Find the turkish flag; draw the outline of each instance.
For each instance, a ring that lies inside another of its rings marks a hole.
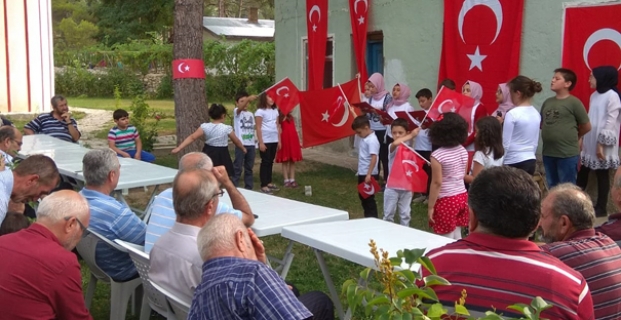
[[[349,0],[349,8],[352,31],[352,37],[357,67],[358,71],[360,74],[360,80],[366,82],[368,78],[368,73],[366,63],[366,49],[367,39],[368,19],[369,9],[371,4],[371,0]]]
[[[308,39],[308,90],[319,90],[323,88],[324,69],[328,26],[328,0],[306,0],[307,33]]]
[[[300,97],[299,96],[299,90],[288,77],[286,77],[273,86],[266,90],[266,94],[271,98],[278,107],[281,113],[285,115],[289,114],[297,104],[299,104]]]
[[[577,83],[571,93],[580,99],[588,111],[590,95],[593,91],[589,85],[588,79],[593,67],[606,65],[621,66],[621,18],[621,3],[571,7],[565,8],[562,55],[562,66],[573,70],[577,75]]]
[[[442,87],[436,96],[428,112],[427,117],[435,121],[438,119],[439,115],[445,112],[452,112],[457,113],[461,116],[469,123],[469,128],[472,123],[472,110],[476,104],[475,100],[462,94],[446,88]]]
[[[522,20],[524,0],[471,1],[461,0],[444,0],[444,23],[442,51],[439,72],[439,81],[448,78],[454,80],[459,88],[468,80],[480,83],[483,88],[482,104],[487,108],[487,114],[491,114],[497,108],[496,93],[499,84],[507,82],[519,74],[519,64],[521,48]]]
[[[354,134],[351,125],[356,115],[352,107],[346,105],[347,100],[351,104],[356,103],[360,101],[360,95],[358,89],[358,79],[355,79],[341,85],[341,89],[337,86],[322,90],[308,91],[304,91],[300,92],[300,108],[302,124],[302,133],[303,147],[307,148],[331,142],[350,136]]]
[[[408,121],[409,129],[410,131],[420,127],[428,128],[433,122],[432,118],[426,117],[426,111],[422,110],[417,111],[410,111],[412,112],[399,111],[395,112],[396,118],[400,118],[404,119]]]
[[[424,159],[405,145],[398,145],[393,165],[389,174],[386,187],[392,189],[423,193],[427,193],[427,175],[423,168],[426,163]]]
[[[200,79],[205,79],[205,71],[204,64],[203,60],[199,59],[179,59],[177,60],[173,60],[172,67],[173,75],[173,79],[193,78]]]
[[[365,199],[371,196],[380,191],[380,187],[377,181],[372,177],[371,178],[371,182],[367,185],[363,180],[358,186],[358,191],[360,195],[363,199]]]

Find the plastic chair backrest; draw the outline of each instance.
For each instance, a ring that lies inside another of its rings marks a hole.
[[[165,295],[152,286],[149,278],[150,260],[148,254],[144,252],[144,247],[116,239],[115,242],[126,250],[127,250],[137,270],[142,281],[145,294],[149,301],[149,303],[154,310],[159,313],[166,316],[167,314],[172,313],[167,303],[167,300]]]
[[[87,233],[80,241],[77,245],[76,248],[78,252],[89,268],[92,274],[99,280],[109,283],[111,280],[109,276],[102,270],[99,267],[96,262],[96,247],[100,240],[96,235],[88,230]]]
[[[175,296],[170,292],[164,289],[153,282],[149,280],[149,281],[154,288],[166,296],[169,303],[171,307],[173,312],[178,320],[187,319],[188,314],[190,310],[190,306],[191,302],[187,302],[176,296]]]

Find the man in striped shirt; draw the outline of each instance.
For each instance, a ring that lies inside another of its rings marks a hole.
[[[505,166],[487,169],[481,172],[469,187],[470,229],[471,233],[467,238],[430,251],[428,255],[439,274],[453,284],[449,286],[435,286],[434,290],[442,303],[447,306],[453,306],[461,296],[461,291],[465,289],[467,293],[466,306],[471,312],[481,313],[494,308],[505,316],[518,316],[514,310],[508,309],[508,306],[518,303],[530,305],[532,299],[539,296],[554,306],[541,314],[542,318],[573,320],[594,320],[593,304],[589,288],[583,276],[556,258],[546,253],[528,238],[538,226],[541,214],[541,193],[539,187],[525,171]],[[430,274],[423,269],[423,277]]]
[[[552,189],[542,204],[542,211],[541,226],[546,244],[542,246],[543,250],[558,258],[566,264],[582,274],[585,278],[592,293],[595,314],[595,318],[599,320],[621,319],[621,249],[611,238],[594,230],[595,212],[590,198],[578,187],[572,184],[561,184]]]
[[[51,98],[52,110],[50,113],[45,113],[41,114],[24,126],[24,132],[26,135],[39,134],[46,134],[65,141],[72,142],[77,142],[82,134],[78,130],[77,123],[75,119],[71,117],[69,113],[67,100],[61,95],[57,95]]]
[[[146,226],[131,210],[128,206],[109,196],[115,189],[119,181],[120,165],[117,155],[111,149],[94,149],[86,153],[83,159],[83,173],[85,181],[85,186],[80,192],[88,201],[91,212],[90,229],[102,235],[111,241],[118,239],[138,245],[144,245]],[[99,242],[96,249],[96,263],[106,274],[116,281],[126,281],[138,276],[137,271],[129,255],[118,250],[104,243]]]

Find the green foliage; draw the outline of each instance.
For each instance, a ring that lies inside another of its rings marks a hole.
[[[379,271],[375,274],[383,290],[379,292],[359,283],[368,283],[373,272],[372,268],[367,268],[360,272],[360,282],[352,279],[343,282],[342,293],[346,298],[347,303],[353,312],[363,307],[365,315],[374,319],[398,320],[403,319],[415,319],[438,320],[447,318],[451,319],[486,320],[501,320],[506,319],[491,311],[486,312],[484,317],[480,318],[472,317],[466,307],[467,292],[463,289],[460,300],[455,303],[453,314],[452,315],[440,302],[432,287],[451,285],[447,280],[437,275],[436,271],[430,259],[424,256],[425,249],[399,250],[396,257],[389,258],[386,251],[377,249],[375,242],[371,240],[369,245],[374,256],[376,267]],[[553,306],[539,297],[532,299],[531,305],[518,304],[508,307],[524,315],[518,319],[539,320],[541,312]],[[417,262],[431,274],[423,278],[420,273],[411,271]],[[418,283],[424,283],[420,287]]]
[[[97,42],[94,38],[98,31],[98,28],[91,22],[83,20],[78,24],[71,18],[64,18],[60,23],[58,27],[58,32],[61,36],[55,44],[57,49],[65,48],[68,49],[79,49],[88,46],[92,46]]]
[[[74,67],[66,67],[64,71],[56,73],[55,82],[56,92],[67,96],[98,97],[113,97],[115,87],[119,87],[121,91],[125,94],[124,97],[133,97],[144,93],[144,86],[140,76],[129,70],[118,68],[109,68],[104,72],[97,71],[97,72],[90,71],[83,67],[78,66]]]
[[[157,131],[159,122],[161,118],[155,111],[151,109],[149,105],[146,103],[143,95],[137,95],[133,100],[130,109],[131,112],[130,123],[136,127],[140,135],[143,151],[152,151],[158,135]],[[118,94],[116,99],[117,103],[120,103],[120,94]]]

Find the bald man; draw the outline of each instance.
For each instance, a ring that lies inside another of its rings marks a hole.
[[[0,292],[0,307],[3,319],[92,319],[84,303],[80,266],[75,256],[71,251],[81,239],[90,221],[90,215],[88,203],[83,197],[74,191],[62,190],[49,195],[42,200],[38,208],[38,220],[28,228],[0,237],[0,283],[2,288]]]

